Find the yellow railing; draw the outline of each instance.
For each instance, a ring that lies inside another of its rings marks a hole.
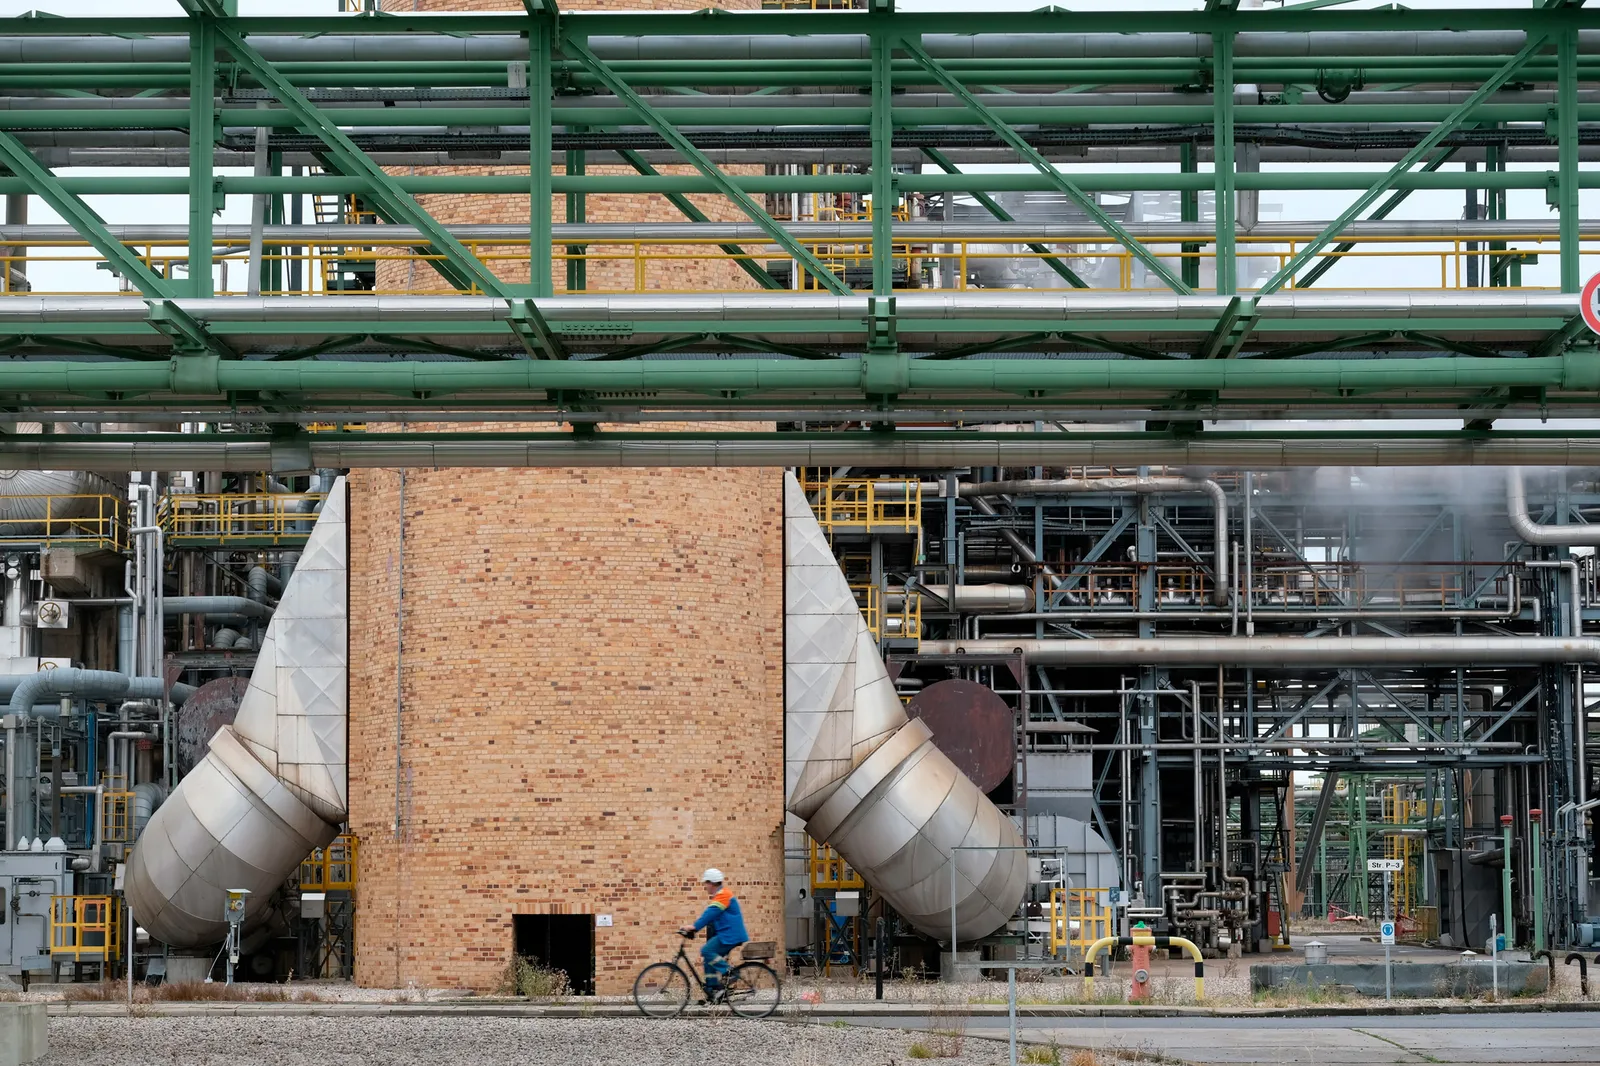
[[[814,506],[819,524],[831,534],[840,526],[863,532],[886,531],[919,532],[921,524],[921,497],[914,480],[909,482],[910,490],[897,493],[880,487],[880,482],[872,479],[830,478],[819,486],[819,497]],[[908,482],[894,482],[905,486]]]
[[[158,519],[169,544],[250,542],[271,543],[300,540],[307,536],[315,516],[312,508],[326,498],[324,493],[172,494],[162,498]]]
[[[51,897],[50,925],[51,929],[50,952],[52,956],[69,958],[75,961],[112,961],[121,958],[122,930],[122,903],[121,898],[107,895],[56,895]]]
[[[566,261],[585,262],[588,293],[743,291],[755,286],[736,263],[791,262],[789,251],[770,241],[744,241],[739,257],[721,251],[727,241],[710,238],[662,238],[647,240],[616,237],[587,239],[582,245],[552,242],[558,292]],[[1001,244],[990,238],[944,241],[897,239],[891,255],[915,287],[921,287],[925,267],[938,266],[940,289],[968,289],[984,268],[1006,262],[1017,263],[1022,283],[1034,291],[1070,291],[1070,285],[1047,266],[1046,258],[1061,259],[1101,291],[1164,290],[1157,280],[1143,280],[1135,256],[1120,245],[1097,241],[1062,242],[1040,235],[1030,242],[1025,236]],[[268,238],[262,253],[268,276],[291,277],[290,262],[299,261],[300,287],[263,288],[262,295],[340,294],[344,292],[458,295],[478,293],[478,289],[454,290],[426,265],[445,257],[417,251],[414,242],[383,237],[384,225],[372,225],[357,245],[307,245],[292,238]],[[1365,237],[1349,251],[1326,250],[1320,255],[1354,263],[1334,276],[1356,289],[1386,288],[1368,281],[1379,262],[1397,270],[1406,283],[1387,288],[1466,288],[1469,260],[1530,262],[1559,254],[1559,240],[1551,234],[1463,234],[1447,236]],[[1317,235],[1310,231],[1286,236],[1238,238],[1236,252],[1243,278],[1274,273]],[[61,263],[103,263],[103,257],[83,240],[32,243],[23,255],[0,256],[5,267]],[[218,295],[244,295],[248,289],[248,239],[230,238],[216,241],[220,274]],[[485,265],[525,270],[530,251],[526,237],[463,239],[466,249]],[[873,256],[870,238],[842,241],[802,241],[803,246],[834,268],[868,270]],[[168,242],[123,242],[152,271],[170,278],[187,265],[187,245]],[[1140,241],[1172,270],[1187,260],[1207,269],[1215,250],[1176,238],[1154,237]],[[375,289],[341,289],[331,282],[330,262],[346,270],[371,268]],[[685,278],[705,279],[706,271],[685,271],[685,263],[720,263],[725,270],[711,275],[713,288],[685,286]],[[1592,262],[1600,253],[1600,233],[1584,234],[1580,253]],[[34,288],[27,295],[87,295],[87,290]],[[818,211],[818,218],[864,218],[863,212]],[[10,271],[0,269],[0,293],[13,293]],[[1513,285],[1516,289],[1543,290],[1554,286]],[[1030,251],[1027,243],[1042,245],[1044,251]],[[1507,246],[1490,253],[1490,242]]]
[[[921,601],[920,594],[912,592],[895,592],[890,595],[900,598],[899,606],[885,611],[883,607],[883,598],[877,586],[869,584],[850,585],[869,630],[875,639],[896,638],[919,639],[921,631],[920,607]]]
[[[76,495],[18,495],[6,497],[9,515],[0,519],[0,543],[65,544],[116,551],[126,548],[125,504],[117,496],[101,494]]]
[[[1064,948],[1082,951],[1098,940],[1113,934],[1114,911],[1111,907],[1101,902],[1107,890],[1091,888],[1077,889],[1053,887],[1050,896],[1050,923],[1048,943],[1049,951],[1053,954]]]
[[[314,851],[300,864],[298,882],[302,891],[354,891],[357,883],[358,838],[351,834],[342,834],[326,847]]]
[[[823,889],[846,890],[862,889],[865,882],[843,857],[826,845],[821,845],[808,838],[810,879],[812,890]]]
[[[111,843],[132,843],[135,838],[135,829],[133,812],[135,793],[131,791],[116,790],[103,792],[101,797],[104,840]]]

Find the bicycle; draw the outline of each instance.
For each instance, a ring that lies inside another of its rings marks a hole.
[[[686,954],[686,943],[694,937],[681,934],[676,959],[650,964],[640,972],[634,983],[633,994],[637,1008],[647,1017],[666,1019],[678,1016],[686,1007],[690,998],[691,982],[698,987],[706,1003],[724,1003],[737,1015],[748,1018],[764,1018],[776,1011],[781,999],[781,983],[776,972],[763,962],[750,958],[731,968],[723,978],[723,987],[715,993],[709,991],[697,968]]]

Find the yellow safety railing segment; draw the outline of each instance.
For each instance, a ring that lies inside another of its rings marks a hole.
[[[51,899],[50,924],[50,952],[52,956],[69,958],[75,961],[111,961],[120,959],[123,927],[121,898],[107,895],[53,895]]]
[[[596,237],[580,245],[552,242],[557,279],[566,277],[559,264],[574,260],[586,263],[587,293],[746,291],[754,284],[737,266],[738,260],[757,265],[792,261],[786,249],[770,241],[746,241],[737,257],[722,251],[727,239]],[[937,271],[938,288],[945,291],[973,289],[985,268],[1017,263],[1035,291],[1072,291],[1044,262],[1056,258],[1095,281],[1098,291],[1162,289],[1158,281],[1144,278],[1134,255],[1121,245],[1087,241],[1064,243],[1042,233],[1031,239],[895,240],[891,258],[916,288]],[[261,295],[338,295],[342,293],[472,295],[480,290],[454,290],[424,267],[445,257],[418,251],[414,241],[382,236],[383,226],[371,224],[356,244],[307,245],[302,238],[267,238],[261,254],[269,276],[291,277],[290,263],[299,262],[300,288],[266,288]],[[1391,237],[1364,236],[1349,250],[1325,249],[1323,257],[1354,262],[1342,272],[1352,286],[1366,290],[1383,287],[1363,282],[1379,263],[1402,266],[1405,283],[1389,288],[1467,289],[1469,260],[1527,263],[1559,254],[1559,238],[1550,234],[1462,233]],[[1309,231],[1290,235],[1238,238],[1236,255],[1244,275],[1251,265],[1272,274],[1317,235]],[[105,258],[85,241],[76,238],[30,244],[23,254],[0,255],[5,266],[27,271],[28,264],[101,263]],[[215,243],[222,276],[217,295],[246,295],[250,246],[247,238],[219,238]],[[852,268],[864,274],[872,264],[872,241],[867,237],[843,241],[801,241],[807,249],[836,271]],[[462,244],[485,265],[528,263],[528,239],[509,236],[464,239]],[[187,245],[168,241],[123,242],[153,272],[170,278],[187,265]],[[1175,271],[1181,262],[1215,260],[1215,248],[1177,237],[1148,237],[1139,242]],[[318,206],[318,221],[359,226],[374,219],[347,197],[326,197]],[[685,288],[685,278],[703,278],[706,272],[685,270],[685,263],[725,265],[719,286]],[[0,269],[0,294],[89,295],[85,290],[14,289],[10,270]],[[820,208],[807,219],[866,222],[872,212]],[[345,284],[340,277],[358,268],[371,274],[371,289]],[[1581,248],[1585,256],[1600,255],[1600,234],[1586,233]],[[1513,284],[1506,287],[1523,291],[1555,287]]]
[[[308,535],[316,516],[314,508],[327,497],[319,493],[259,493],[203,494],[171,493],[162,498],[157,518],[169,544],[181,544],[187,541],[220,542],[300,539]]]
[[[1053,954],[1064,948],[1080,951],[1113,933],[1114,913],[1110,906],[1101,902],[1106,895],[1106,889],[1053,887],[1050,896],[1050,926],[1048,940],[1049,951]]]
[[[135,838],[133,807],[135,795],[134,791],[114,790],[104,792],[101,797],[104,841],[115,843],[132,843]]]
[[[124,502],[116,496],[104,494],[77,494],[71,495],[25,494],[6,497],[6,511],[0,518],[0,543],[11,542],[51,545],[70,545],[116,551],[124,549],[127,543]]]
[[[823,889],[846,890],[860,889],[864,887],[864,881],[842,856],[829,847],[808,839],[810,880],[812,890]]]
[[[302,862],[299,870],[298,881],[301,891],[355,891],[357,883],[358,838],[351,834],[342,834],[325,848],[317,849]]]
[[[841,527],[867,532],[884,531],[919,532],[921,525],[921,497],[916,480],[884,482],[871,479],[830,478],[819,488],[819,498],[814,505],[819,524],[830,534]]]

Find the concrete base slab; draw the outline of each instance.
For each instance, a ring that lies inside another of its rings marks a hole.
[[[940,979],[947,982],[971,983],[985,980],[986,973],[978,967],[982,960],[980,951],[957,951],[953,958],[950,952],[940,952]]]
[[[46,1005],[42,1003],[0,1002],[0,1066],[20,1066],[43,1057],[48,1050]]]
[[[1474,997],[1493,991],[1497,986],[1502,997],[1544,993],[1548,989],[1549,971],[1543,963],[1533,964],[1502,961],[1497,964],[1485,959],[1446,963],[1396,962],[1391,968],[1393,996],[1407,998]],[[1381,962],[1308,965],[1268,964],[1251,966],[1252,990],[1259,992],[1277,988],[1314,986],[1347,988],[1361,995],[1381,997],[1385,995],[1385,965]]]
[[[211,971],[213,959],[207,957],[171,956],[166,959],[166,971],[165,980],[169,983],[203,982]]]

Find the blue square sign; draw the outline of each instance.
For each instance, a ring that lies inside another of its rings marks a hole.
[[[1395,923],[1392,921],[1385,921],[1380,924],[1380,928],[1381,942],[1385,945],[1391,945],[1395,943]]]

